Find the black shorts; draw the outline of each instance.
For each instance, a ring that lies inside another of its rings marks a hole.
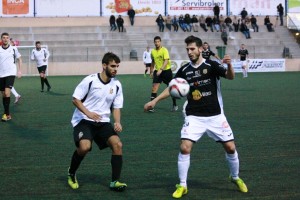
[[[151,67],[151,63],[147,63],[145,64],[146,68],[149,67]]]
[[[81,120],[74,128],[73,134],[74,138],[75,145],[79,148],[79,143],[81,139],[86,139],[92,141],[90,142],[95,141],[99,148],[101,150],[108,147],[108,146],[107,142],[110,137],[114,135],[118,135],[114,130],[111,123],[107,122],[101,122],[99,123],[93,122],[86,120]]]
[[[15,76],[6,76],[8,77],[4,77],[0,78],[0,91],[4,91],[6,87],[7,88],[11,88],[10,89],[12,88],[14,84]]]
[[[41,66],[37,68],[39,73],[46,73],[47,67],[47,65],[42,65],[44,66]]]
[[[170,81],[171,81],[173,77],[172,70],[170,69],[166,70],[163,70],[159,76],[157,76],[157,71],[156,69],[153,73],[153,83],[162,83],[162,82],[166,84],[167,85],[168,85]]]

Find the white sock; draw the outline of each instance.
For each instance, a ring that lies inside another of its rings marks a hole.
[[[180,185],[186,187],[187,187],[187,177],[190,164],[190,154],[183,154],[179,153],[178,158],[178,172],[180,181]]]
[[[246,72],[244,68],[243,70],[243,77],[247,76],[246,75]]]
[[[16,97],[20,96],[17,92],[13,86],[11,90],[11,91],[15,97]]]
[[[225,154],[226,158],[227,161],[229,166],[230,174],[233,179],[237,179],[239,178],[238,173],[239,175],[239,160],[237,151],[236,150],[234,154],[229,154],[227,153]]]

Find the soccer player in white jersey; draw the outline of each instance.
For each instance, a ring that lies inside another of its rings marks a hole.
[[[187,180],[190,163],[190,154],[194,143],[196,143],[205,133],[210,137],[223,146],[229,167],[230,175],[229,177],[231,182],[235,184],[241,192],[246,192],[248,191],[247,187],[241,178],[239,178],[239,160],[235,145],[233,133],[224,114],[222,98],[220,88],[220,77],[233,80],[235,75],[230,56],[225,55],[223,61],[228,67],[226,68],[215,61],[207,60],[202,57],[202,41],[199,37],[190,36],[185,39],[187,53],[190,59],[190,62],[181,67],[176,74],[175,77],[185,78],[190,85],[190,91],[187,97],[187,102],[184,107],[185,118],[185,122],[181,130],[181,139],[180,152],[178,156],[178,172],[180,183],[176,185],[176,190],[173,194],[173,198],[179,198],[188,193]],[[170,96],[168,88],[167,88],[156,98],[144,105],[145,110],[151,109],[160,101]]]
[[[10,104],[10,100],[11,88],[13,87],[16,74],[20,79],[21,75],[21,68],[22,64],[21,55],[18,50],[15,46],[10,45],[10,38],[8,33],[2,33],[1,36],[2,45],[0,48],[0,90],[2,93],[3,99],[4,113],[2,116],[2,121],[6,122],[7,121],[12,119],[9,108]],[[18,72],[17,74],[16,59],[18,62]]]
[[[47,86],[47,91],[50,91],[51,87],[46,76],[46,72],[48,64],[48,60],[50,55],[49,51],[45,48],[41,48],[41,42],[37,40],[35,44],[36,48],[32,50],[31,59],[31,60],[35,60],[37,64],[37,68],[40,75],[41,85],[41,92],[44,92],[44,84],[48,85]]]
[[[146,68],[144,73],[144,77],[146,77],[148,70],[150,73],[150,69],[152,61],[150,48],[148,45],[145,52],[144,50],[143,57],[143,61]]]
[[[119,57],[112,53],[106,53],[102,60],[103,72],[90,75],[83,79],[76,88],[73,94],[73,103],[76,107],[71,122],[74,129],[74,141],[77,148],[74,152],[71,161],[68,173],[68,184],[73,189],[80,188],[76,176],[76,172],[85,156],[92,148],[92,142],[94,141],[101,150],[109,146],[112,151],[111,161],[112,171],[112,179],[109,186],[111,190],[123,191],[128,185],[119,181],[123,162],[122,157],[122,144],[118,134],[122,131],[121,118],[121,109],[123,106],[123,95],[121,83],[115,78],[120,61]],[[113,114],[114,124],[110,123],[110,118],[111,113]]]

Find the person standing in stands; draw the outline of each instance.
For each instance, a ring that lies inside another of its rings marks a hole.
[[[115,31],[117,29],[116,24],[116,20],[114,15],[111,15],[109,20],[110,26],[111,27],[110,31]]]
[[[9,105],[10,107],[10,102],[11,88],[13,87],[16,74],[20,79],[21,75],[21,68],[22,64],[21,55],[18,50],[15,46],[10,45],[9,34],[5,32],[1,34],[1,40],[2,44],[0,47],[0,90],[2,93],[3,101],[4,113],[2,116],[2,121],[5,122],[12,119],[10,112]],[[18,68],[17,70],[16,63],[16,58],[18,62]]]
[[[213,9],[214,15],[215,16],[216,16],[218,20],[219,18],[220,12],[220,8],[218,4],[219,3],[215,3],[215,5]]]
[[[127,13],[129,17],[131,25],[132,27],[134,24],[134,18],[136,13],[135,12],[135,11],[131,5],[130,8]]]
[[[118,28],[119,32],[123,32],[124,30],[124,21],[122,17],[120,16],[122,15],[119,15],[116,21]]]
[[[277,11],[280,18],[280,26],[283,26],[283,21],[284,9],[281,3],[277,6]]]
[[[47,91],[50,91],[51,87],[46,76],[46,72],[48,64],[48,60],[50,55],[49,51],[45,48],[41,48],[41,42],[37,40],[35,44],[36,48],[32,50],[31,56],[31,60],[35,60],[36,62],[38,71],[40,75],[41,85],[41,92],[44,92],[44,84],[48,85],[47,86]]]

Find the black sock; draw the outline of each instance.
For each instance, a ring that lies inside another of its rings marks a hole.
[[[10,97],[3,97],[3,100],[4,112],[7,116],[8,115],[10,114],[9,109],[10,101]]]
[[[151,93],[151,100],[155,99],[157,97],[157,93]]]
[[[145,74],[149,71],[147,69],[146,68],[144,75]]]
[[[174,98],[172,98],[173,103],[173,107],[174,106],[178,105],[176,103],[176,99]]]
[[[44,90],[44,78],[42,77],[40,77],[41,83],[41,89]]]
[[[84,158],[84,156],[80,156],[77,152],[77,150],[75,150],[75,152],[73,154],[71,161],[71,165],[69,171],[70,174],[75,174],[81,163]]]
[[[44,81],[47,86],[47,87],[51,87],[47,79],[48,78],[44,78]]]
[[[111,158],[112,175],[112,181],[115,181],[120,179],[121,172],[122,168],[123,158],[122,160],[122,155],[112,155]]]

